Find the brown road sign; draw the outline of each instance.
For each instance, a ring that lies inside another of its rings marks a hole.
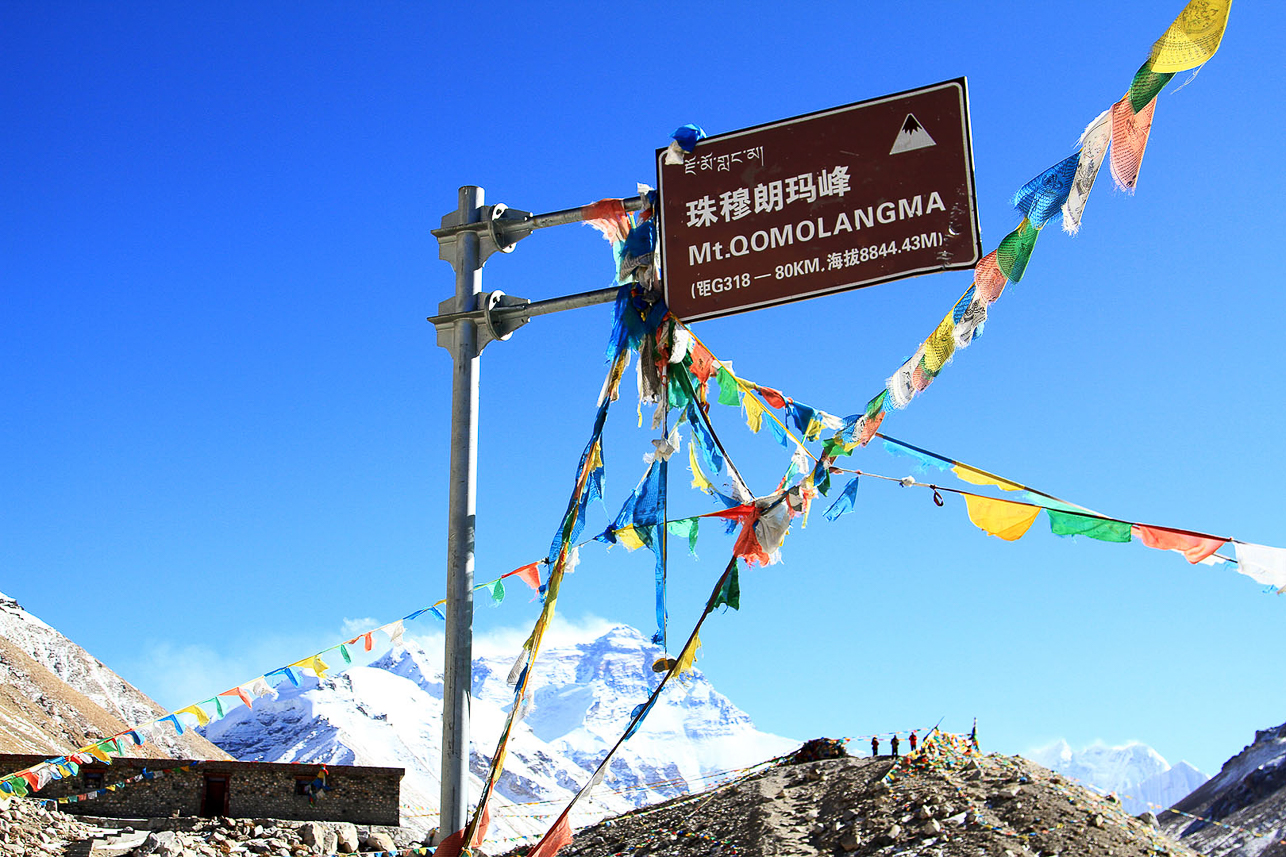
[[[691,322],[942,270],[973,268],[982,256],[975,197],[965,78],[961,78],[910,91],[705,139],[679,165],[664,163],[664,150],[658,150],[663,272],[667,304],[678,317]]]

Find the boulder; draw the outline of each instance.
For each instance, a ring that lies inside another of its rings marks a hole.
[[[345,822],[335,826],[336,842],[335,852],[340,853],[356,853],[359,849],[360,845],[356,828],[353,824]]]
[[[396,850],[393,840],[387,833],[380,831],[371,831],[368,836],[365,845],[366,851],[371,851],[390,852]]]
[[[315,852],[323,852],[325,843],[327,831],[323,825],[317,822],[307,822],[300,826],[297,832],[301,842]]]

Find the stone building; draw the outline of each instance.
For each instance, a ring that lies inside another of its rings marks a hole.
[[[109,764],[83,764],[75,776],[53,781],[31,797],[47,799],[67,798],[58,808],[64,812],[113,818],[155,818],[188,816],[290,819],[304,821],[347,821],[355,824],[398,826],[400,822],[400,785],[405,769],[335,765],[160,759],[116,758]],[[41,756],[0,754],[0,771],[17,771],[46,760]]]

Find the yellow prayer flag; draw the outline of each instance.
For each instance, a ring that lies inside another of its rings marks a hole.
[[[291,664],[288,666],[312,670],[318,678],[324,677],[329,667],[325,662],[321,660],[320,655],[316,655]]]
[[[633,525],[629,525],[615,531],[615,534],[619,543],[625,546],[628,550],[632,551],[645,546],[644,543],[638,535]]]
[[[924,343],[924,369],[935,376],[953,355],[955,347],[953,312],[947,314],[936,329]]]
[[[702,645],[698,634],[694,634],[681,654],[678,660],[675,670],[675,675],[680,675],[692,669],[696,659],[696,655],[697,651]]]
[[[197,720],[199,726],[204,726],[210,721],[210,717],[201,709],[199,705],[191,705],[176,712],[176,714],[181,714],[188,713],[193,715]]]
[[[95,745],[87,748],[86,749],[90,754],[100,761],[110,764],[111,762],[110,758],[107,754],[101,747]]]
[[[743,398],[742,403],[746,413],[747,425],[754,433],[758,433],[761,429],[764,409],[755,395],[747,391]]]
[[[595,470],[603,467],[603,460],[601,454],[601,441],[596,440],[591,448],[586,467],[586,474],[592,473]]]
[[[989,534],[1008,541],[1016,540],[1026,533],[1041,510],[1041,507],[1007,501],[970,495],[965,495],[970,520],[978,527]]]
[[[690,469],[693,475],[691,486],[709,494],[713,491],[713,485],[704,474],[701,469],[698,462],[696,452],[696,444],[690,441],[689,448]],[[752,398],[748,396],[746,399],[748,401]]]
[[[1019,490],[1022,486],[1011,482],[988,475],[980,471],[963,464],[957,464],[952,468],[954,473],[962,480],[976,485],[993,486],[1005,491]]]
[[[1160,74],[1181,72],[1198,66],[1209,60],[1217,51],[1224,33],[1231,6],[1231,0],[1191,0],[1152,48],[1150,59],[1151,71]]]

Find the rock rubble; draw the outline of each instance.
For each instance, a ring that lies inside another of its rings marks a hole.
[[[402,851],[423,845],[403,829],[359,826],[340,822],[306,822],[266,819],[175,819],[173,826],[183,829],[138,830],[128,827],[105,827],[59,812],[50,810],[33,801],[14,799],[0,811],[0,855],[7,857],[41,857],[64,854],[73,857],[226,857],[233,855],[280,857]]]
[[[1150,820],[1131,818],[1113,799],[1101,797],[1019,757],[974,754],[899,766],[891,779],[886,777],[895,764],[888,758],[842,758],[777,767],[711,793],[682,798],[606,821],[577,833],[563,853],[567,857],[658,857],[665,854],[698,857],[771,857],[775,855],[922,855],[926,857],[956,857],[1040,855],[1112,855],[1116,857],[1195,857],[1188,848],[1162,835]]]

